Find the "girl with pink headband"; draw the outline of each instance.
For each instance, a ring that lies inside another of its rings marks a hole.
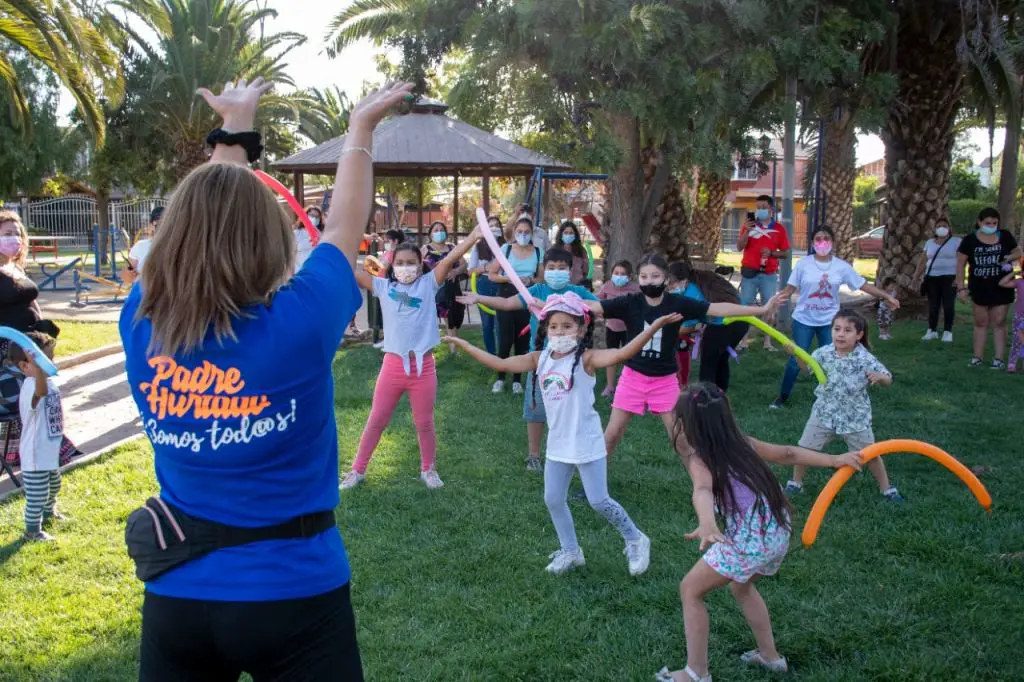
[[[463,339],[452,337],[443,340],[461,346],[471,357],[491,369],[501,372],[533,372],[533,395],[526,396],[527,400],[543,400],[548,422],[547,458],[544,469],[545,490],[544,497],[561,545],[546,568],[549,573],[560,574],[585,564],[567,502],[568,488],[574,473],[578,470],[589,504],[623,535],[630,576],[640,575],[648,569],[650,554],[650,539],[638,529],[626,512],[608,493],[605,442],[600,418],[594,407],[595,374],[598,370],[623,362],[639,352],[663,326],[681,322],[681,316],[672,314],[660,317],[622,349],[592,350],[593,320],[590,310],[578,295],[570,293],[549,296],[540,314],[540,322],[533,352],[508,358],[499,358],[471,345]]]

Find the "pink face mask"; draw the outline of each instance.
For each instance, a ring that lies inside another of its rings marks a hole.
[[[2,236],[0,239],[0,254],[10,257],[18,256],[22,248],[21,238],[17,236]]]
[[[830,254],[832,250],[832,242],[821,240],[823,241],[815,241],[813,245],[814,250],[817,255],[822,256],[826,256]]]

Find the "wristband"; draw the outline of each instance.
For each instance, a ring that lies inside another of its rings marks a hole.
[[[206,140],[207,145],[214,147],[219,144],[230,146],[241,146],[245,149],[248,161],[252,163],[259,159],[264,148],[261,142],[261,136],[258,132],[252,131],[237,133],[230,133],[220,128],[210,132]]]

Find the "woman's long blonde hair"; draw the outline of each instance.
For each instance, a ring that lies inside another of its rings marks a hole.
[[[20,216],[17,212],[8,209],[0,210],[0,226],[8,222],[12,222],[17,226],[22,243],[21,252],[11,261],[24,271],[26,261],[26,257],[29,247],[29,243],[27,231],[22,222]]]
[[[289,220],[273,194],[248,168],[233,164],[208,163],[192,171],[174,190],[143,266],[142,299],[135,320],[147,318],[153,323],[149,352],[172,355],[200,349],[211,328],[218,343],[228,339],[236,340],[233,319],[253,314],[245,309],[252,305],[268,305],[273,292],[288,280],[294,268],[295,248]]]

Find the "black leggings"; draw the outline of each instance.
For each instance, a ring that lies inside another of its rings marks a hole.
[[[242,672],[248,672],[255,682],[362,682],[364,678],[357,643],[349,584],[336,590],[310,598],[264,602],[223,602],[162,597],[146,591],[143,604],[140,682],[176,682],[184,679],[193,682],[237,682]]]
[[[497,316],[499,339],[499,358],[509,358],[514,347],[515,355],[523,355],[529,352],[530,333],[520,335],[521,330],[530,325],[530,313],[526,310],[511,311],[498,311]],[[522,374],[513,374],[513,381],[521,382]],[[499,380],[505,380],[506,376],[505,372],[499,372],[497,376]]]
[[[943,311],[944,325],[944,331],[951,332],[953,327],[955,314],[955,300],[956,292],[954,286],[955,277],[951,275],[929,276],[924,279],[928,301],[928,330],[937,330],[940,305]]]
[[[728,390],[730,379],[730,369],[729,362],[731,357],[728,351],[729,347],[736,348],[749,329],[749,324],[742,322],[737,322],[727,325],[707,325],[702,334],[700,349],[700,361],[699,380],[703,382],[712,382],[724,391]]]

